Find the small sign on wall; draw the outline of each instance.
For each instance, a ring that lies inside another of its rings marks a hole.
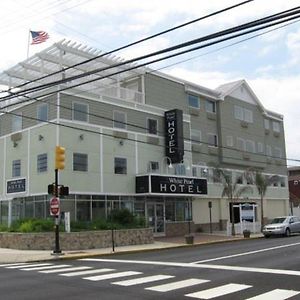
[[[7,194],[16,193],[21,193],[26,191],[26,179],[24,178],[19,178],[21,179],[9,180],[7,182],[7,188],[6,192]]]

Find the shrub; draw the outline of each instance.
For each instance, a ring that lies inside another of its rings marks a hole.
[[[110,219],[113,222],[117,223],[121,225],[125,225],[134,224],[135,218],[133,214],[127,209],[123,209],[119,210],[114,210],[111,212]]]
[[[14,221],[9,229],[9,231],[14,232],[40,232],[53,231],[54,223],[52,219],[37,219],[33,218],[31,219],[23,219]]]

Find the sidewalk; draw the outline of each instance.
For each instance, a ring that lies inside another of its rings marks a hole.
[[[184,236],[176,237],[159,237],[155,238],[155,242],[153,244],[149,244],[115,247],[115,251],[113,253],[112,248],[106,248],[86,250],[69,251],[62,249],[62,255],[53,255],[51,250],[18,250],[14,249],[0,248],[0,264],[10,263],[51,260],[84,258],[83,257],[102,255],[111,255],[121,253],[125,253],[147,251],[180,247],[191,247],[195,245],[207,244],[240,240],[244,240],[243,235],[230,236],[226,236],[223,232],[213,233],[214,234],[200,233],[195,234],[193,245],[187,245]],[[251,238],[257,238],[262,237],[262,234],[251,234]]]

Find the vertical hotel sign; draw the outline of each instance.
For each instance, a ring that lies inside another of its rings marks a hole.
[[[174,109],[175,110],[165,111],[165,139],[166,143],[165,147],[166,147],[165,152],[167,157],[169,157],[172,163],[178,163],[182,162],[184,153],[183,129],[183,114],[182,110]]]

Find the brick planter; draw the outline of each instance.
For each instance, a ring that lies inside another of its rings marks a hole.
[[[91,249],[112,247],[112,232],[109,230],[105,230],[101,231],[87,231],[66,233],[64,232],[60,233],[60,248],[63,250],[84,250]],[[2,233],[0,235],[0,248],[7,248],[25,250],[54,250],[55,236],[54,232],[36,233]],[[153,236],[153,232],[151,228],[146,228],[142,229],[114,230],[114,239],[116,247],[129,245],[148,244],[154,242]]]

